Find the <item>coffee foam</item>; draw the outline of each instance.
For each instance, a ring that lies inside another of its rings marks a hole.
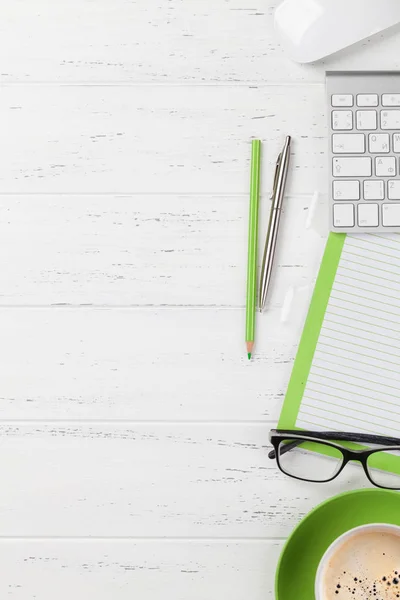
[[[338,547],[328,561],[322,574],[323,600],[400,600],[400,535],[386,531],[364,531],[355,534]]]

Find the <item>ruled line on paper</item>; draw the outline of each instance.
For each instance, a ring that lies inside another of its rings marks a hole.
[[[346,344],[359,348],[361,348],[366,350],[370,350],[371,348],[365,345],[351,341],[347,341],[336,338],[338,337],[330,336],[325,334],[321,334],[321,339],[328,339],[338,343],[330,347],[336,347],[339,351],[343,346],[344,350]],[[400,358],[398,354],[391,353],[383,351],[379,352],[391,357]],[[373,358],[375,355],[365,355]],[[373,353],[376,350],[372,349]],[[356,340],[359,341],[359,339]]]
[[[397,249],[392,247],[373,243],[365,242],[356,246],[356,245],[349,243],[345,252],[344,257],[349,254],[353,256],[356,255],[360,256],[359,252],[354,253],[350,250],[355,247],[358,250],[362,249],[362,257],[368,260],[385,264],[389,264],[394,266],[398,266],[396,261],[397,257],[396,255]],[[394,262],[387,261],[388,257],[390,260],[394,259]],[[379,258],[375,257],[377,252],[379,253]],[[383,252],[384,249],[387,252]]]
[[[334,394],[330,394],[324,391],[323,393],[317,391],[312,388],[309,388],[307,395],[303,397],[306,398],[321,400],[321,397],[331,404],[332,404],[331,398],[335,398],[335,402],[339,404],[342,402],[347,403],[349,399]],[[369,407],[374,408],[372,400],[376,400],[375,398],[371,399],[367,397],[363,396],[363,401],[351,398],[352,404],[357,405],[363,406],[365,409],[365,406]],[[386,409],[388,413],[398,414],[397,403],[393,402],[382,401],[382,402],[393,408],[392,411],[390,407]]]
[[[361,423],[370,424],[371,421],[364,417],[371,416],[375,419],[379,419],[374,421],[374,424],[379,423],[384,426],[388,420],[376,414],[365,412],[363,410],[363,417],[360,417],[360,413],[355,410],[348,409],[347,407],[340,407],[336,410],[332,410],[332,408],[328,408],[325,406],[320,407],[318,402],[314,402],[310,403],[305,402],[304,407],[311,409],[311,411],[314,411],[314,415],[317,416],[333,415],[340,418],[344,416],[351,418],[355,418]],[[342,412],[339,408],[343,408]],[[322,414],[318,414],[319,410]],[[308,414],[313,414],[312,412]]]
[[[365,254],[366,250],[362,250],[364,251],[364,256],[354,253],[345,252],[342,258],[344,265],[346,261],[350,262],[354,262],[354,263],[369,269],[381,271],[392,274],[393,273],[400,274],[400,266],[396,262],[396,257],[392,256],[389,261],[388,257],[383,257],[383,260],[376,259],[371,256],[366,256]],[[361,259],[356,263],[355,259],[357,258]]]
[[[363,372],[369,374],[373,374],[376,372],[386,371],[392,374],[387,377],[392,377],[397,376],[400,380],[400,373],[394,369],[389,368],[375,365],[371,365],[364,361],[356,360],[355,363],[356,363],[355,367],[357,368],[358,372]],[[324,356],[327,363],[330,364],[338,364],[342,365],[344,363],[335,363],[329,359],[335,355],[325,352]],[[316,365],[318,361],[318,356],[315,357]],[[367,370],[362,368],[366,366],[370,368]],[[345,361],[347,357],[343,357]],[[346,364],[342,366],[347,366]]]
[[[345,414],[349,413],[353,415],[358,415],[360,410],[358,406],[354,406],[351,410],[345,405],[345,401],[338,402],[333,406],[338,409],[336,411],[332,411],[332,405],[331,400],[327,398],[323,399],[309,396],[304,399],[304,407],[308,407],[310,408],[315,407],[323,409],[326,412],[334,412],[332,413],[343,411],[345,412]],[[368,405],[364,406],[363,416],[367,415],[375,418],[382,419],[381,415],[379,415],[377,410],[375,407]],[[395,415],[394,420],[397,421],[398,417],[397,412],[387,410],[388,414]]]
[[[354,322],[359,323],[373,327],[379,328],[380,330],[384,330],[389,331],[393,333],[393,329],[388,327],[386,328],[380,325],[371,324],[370,322],[359,319],[355,319],[354,317],[350,317],[347,315],[343,315],[339,313],[332,313],[325,318],[325,323],[335,323],[335,324],[339,323],[343,326],[350,325],[343,321],[343,319],[350,320],[354,323]]]
[[[350,300],[341,298],[340,295],[334,295],[330,296],[335,300],[338,300],[342,302],[344,306],[348,310],[352,310],[357,315],[359,311],[347,305],[354,305],[358,307],[362,306],[361,307],[368,310],[374,311],[378,311],[378,314],[383,314],[383,315],[387,314],[393,316],[398,317],[398,313],[381,308],[377,307],[370,306],[366,304],[360,304],[361,300],[357,302]],[[361,312],[360,310],[360,314],[364,314]],[[371,298],[368,299],[371,301]]]
[[[373,385],[380,386],[387,388],[398,390],[400,385],[400,380],[398,386],[390,386],[382,382],[384,376],[380,375],[375,375],[379,380],[368,379],[363,376],[363,373],[368,373],[368,371],[361,371],[357,370],[357,376],[349,369],[344,369],[342,364],[342,370],[329,369],[324,366],[315,365],[315,369],[318,374],[318,369],[323,372],[320,374],[325,377],[325,373],[333,374],[343,378],[346,383],[353,380],[359,380],[365,383]],[[369,373],[370,377],[374,375]],[[343,372],[347,370],[347,373]],[[355,384],[358,385],[356,381]],[[387,377],[384,378],[387,380]]]
[[[364,293],[367,288],[367,285],[363,288],[346,283],[346,284],[341,286],[340,278],[337,283],[337,289],[342,289],[343,287],[346,291],[348,290],[352,290],[352,295],[359,295],[359,291],[360,292]],[[368,290],[373,294],[383,297],[387,299],[398,300],[398,296],[392,296],[381,291],[374,290],[373,289]],[[372,284],[380,290],[388,288],[387,287],[376,284]]]
[[[399,238],[393,236],[391,237],[386,234],[383,235],[375,234],[372,233],[368,235],[373,238],[376,238],[387,241],[391,241],[394,243],[400,244],[400,239],[397,239]]]
[[[383,400],[388,403],[387,397],[388,398],[392,397],[397,400],[397,395],[392,395],[386,394],[383,399],[379,397],[379,393],[372,395],[368,395],[363,388],[357,388],[357,391],[348,389],[343,385],[339,382],[336,383],[339,385],[329,385],[330,382],[326,382],[323,378],[320,382],[316,376],[313,380],[309,379],[310,383],[315,386],[322,386],[324,393],[326,389],[330,389],[333,391],[344,394],[349,394],[351,398],[348,398],[349,402],[355,397],[359,397],[365,399],[370,399],[376,404],[378,399],[380,403]]]
[[[384,238],[385,243],[375,241],[374,236],[370,235],[368,239],[369,240],[363,239],[362,242],[362,247],[374,246],[378,246],[387,250],[392,250],[396,251],[397,249],[395,245],[393,246],[391,241]],[[349,245],[349,247],[352,247],[352,244],[350,240]],[[400,242],[393,242],[395,244]]]
[[[346,266],[342,265],[340,265],[338,270],[339,274],[343,271],[351,272],[351,273],[359,275],[361,271],[357,270],[351,269]],[[370,277],[373,277],[380,281],[386,281],[390,282],[393,280],[390,278],[382,277],[382,275],[370,275]],[[360,279],[352,278],[354,280],[360,281],[365,283],[364,281]],[[376,285],[373,281],[369,282],[372,285]],[[388,289],[392,289],[391,286],[390,288],[386,288]]]
[[[303,396],[296,423],[298,427],[332,430],[344,430],[386,434],[400,436],[400,311],[400,237],[396,234],[347,235],[343,248]]]
[[[371,300],[385,306],[391,306],[396,305],[400,306],[399,298],[393,296],[389,296],[382,293],[378,294],[383,297],[387,300],[389,299],[393,301],[388,302],[381,300],[370,297],[370,301]],[[337,292],[343,294],[352,298],[356,298],[360,301],[364,300],[361,295],[358,293],[352,291],[348,291],[347,286],[340,286],[340,283],[337,288]],[[369,294],[377,294],[377,292],[369,290]],[[337,298],[339,296],[334,296]],[[368,306],[367,306],[369,308],[373,308]],[[392,312],[388,314],[393,314]]]
[[[391,336],[387,335],[384,333],[374,331],[370,331],[364,328],[357,327],[353,327],[353,331],[361,332],[363,334],[369,334],[372,336],[382,337],[385,339],[397,341],[398,338]],[[328,320],[326,320],[326,324],[331,325],[331,327],[324,326],[324,331],[328,331],[337,332],[333,325],[337,325],[337,322]],[[351,325],[349,323],[340,323],[341,327],[351,328]],[[372,339],[372,337],[364,337],[360,334],[360,339]]]
[[[391,323],[400,325],[397,321],[393,321],[388,319],[387,318],[378,316],[374,314],[365,313],[361,311],[356,311],[351,307],[346,307],[343,302],[342,306],[339,304],[335,304],[331,303],[330,307],[337,308],[341,310],[345,310],[349,311],[352,315],[361,315],[374,318],[381,321],[384,321],[389,324]],[[376,312],[378,311],[374,311],[372,312]],[[379,311],[380,315],[381,311]]]
[[[389,343],[382,341],[381,337],[386,340],[396,341],[396,338],[392,337],[385,337],[375,332],[369,332],[364,330],[361,330],[356,326],[353,331],[353,336],[355,331],[362,333],[357,333],[359,340],[369,341],[370,342],[380,344],[389,348],[393,348],[397,349],[397,345],[393,343]],[[336,334],[336,331],[334,327],[328,327],[324,326],[324,336],[326,331]],[[345,339],[349,334],[348,332],[340,333]],[[343,325],[340,326],[343,327]]]
[[[344,258],[344,264],[354,264],[359,267],[363,267],[365,269],[370,269],[379,273],[383,272],[386,273],[393,275],[393,271],[376,266],[369,265],[367,261],[363,262],[351,260],[345,257]],[[356,255],[351,255],[351,256],[356,258],[358,256]],[[388,263],[384,263],[385,265]]]
[[[370,281],[365,281],[365,274],[363,272],[364,278],[359,278],[360,273],[359,270],[355,270],[341,264],[337,270],[336,277],[337,282],[340,282],[343,278],[349,288],[356,287],[353,282],[357,282],[357,287],[364,292],[365,286],[380,289],[391,290],[400,288],[400,281],[394,280],[393,282],[393,277],[386,278],[383,276],[381,271],[379,275],[370,274]],[[381,281],[386,281],[387,283],[382,285]],[[349,277],[349,273],[351,273],[351,280]],[[362,288],[358,285],[362,283]]]
[[[398,367],[398,361],[395,362],[381,359],[377,359],[368,354],[357,352],[351,349],[345,348],[340,348],[341,354],[345,356],[351,360],[354,360],[354,357],[358,358],[360,356],[363,358],[369,359],[372,364],[376,363],[379,368],[383,366],[379,363],[382,362],[397,367]],[[328,348],[332,349],[337,350],[339,346],[325,344]],[[320,345],[322,348],[323,344],[321,341]]]

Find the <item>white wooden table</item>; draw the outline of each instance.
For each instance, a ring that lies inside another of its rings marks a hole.
[[[356,484],[345,477],[327,486],[312,486],[284,478],[267,457],[269,428],[276,424],[296,350],[308,300],[325,239],[305,226],[311,195],[324,189],[326,179],[324,77],[325,68],[400,68],[399,35],[395,30],[317,66],[298,66],[286,59],[271,29],[274,1],[208,0],[3,0],[0,7],[0,193],[0,363],[1,367],[0,408],[0,598],[18,600],[88,599],[260,600],[273,597],[274,566],[285,539],[299,519],[318,502]],[[291,175],[269,308],[259,323],[255,359],[247,363],[243,338],[250,137],[264,140],[261,232],[265,231],[273,162],[287,132],[294,137]],[[282,303],[290,285],[298,290],[296,307],[286,324],[280,322]]]

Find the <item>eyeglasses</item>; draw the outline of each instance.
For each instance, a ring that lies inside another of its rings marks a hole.
[[[400,489],[400,439],[391,437],[358,433],[301,431],[297,430],[270,430],[270,440],[274,449],[267,455],[272,459],[276,459],[279,469],[285,474],[294,478],[306,481],[323,483],[331,481],[339,475],[349,461],[360,462],[368,479],[375,486],[382,488],[396,490]],[[362,449],[366,446],[379,446],[373,449]],[[356,444],[361,444],[361,449],[357,449]],[[344,445],[336,443],[341,441]]]

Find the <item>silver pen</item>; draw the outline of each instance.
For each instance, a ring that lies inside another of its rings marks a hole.
[[[272,202],[266,239],[262,264],[260,282],[259,308],[261,313],[263,311],[265,304],[272,271],[279,226],[280,218],[289,163],[291,137],[287,136],[282,150],[277,159],[275,171],[272,195]]]

